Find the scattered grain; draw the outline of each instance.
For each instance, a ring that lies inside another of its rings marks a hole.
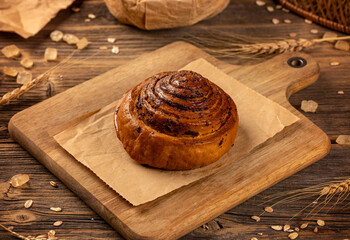
[[[100,46],[99,49],[103,50],[107,50],[109,48],[106,46]]]
[[[350,135],[339,135],[336,140],[336,143],[342,145],[350,146]]]
[[[269,206],[268,206],[264,208],[265,211],[269,213],[272,213],[273,212],[273,208]]]
[[[343,40],[339,40],[335,43],[334,48],[341,50],[348,51],[350,47],[348,42]]]
[[[312,21],[307,19],[305,19],[304,22],[308,24],[312,24]]]
[[[258,233],[259,236],[263,236],[263,233]]]
[[[89,15],[88,13],[88,18],[93,19],[97,18],[96,17],[94,14],[90,13]]]
[[[19,56],[20,54],[20,50],[16,45],[12,44],[12,45],[5,46],[1,51],[5,56],[5,57],[9,58],[13,58]]]
[[[286,231],[290,233],[294,232],[294,229],[289,229]]]
[[[119,47],[117,46],[113,46],[111,52],[115,54],[118,54],[119,52]]]
[[[15,68],[9,67],[4,66],[3,69],[3,73],[8,76],[15,77],[17,76],[18,72]]]
[[[261,221],[260,220],[260,217],[258,216],[252,216],[251,218],[257,222]]]
[[[24,84],[29,82],[32,81],[32,73],[29,71],[20,71],[17,76],[16,81],[19,84]]]
[[[305,223],[301,225],[300,228],[303,229],[307,228],[308,224],[309,223]]]
[[[331,67],[332,66],[336,66],[340,65],[340,62],[330,62]]]
[[[114,43],[116,40],[116,38],[110,37],[108,37],[107,40],[107,42],[112,43]]]
[[[318,107],[318,103],[312,100],[303,100],[301,103],[301,110],[303,110],[305,112],[316,112],[316,111]]]
[[[50,230],[48,233],[48,238],[54,238],[55,234],[55,231],[54,230]]]
[[[318,219],[317,222],[318,225],[321,226],[325,226],[325,221],[324,221],[320,219]]]
[[[58,186],[56,182],[52,181],[50,181],[50,185],[55,188],[59,187]]]
[[[254,237],[252,237],[251,240],[258,240],[258,238]]]
[[[309,31],[313,34],[318,34],[318,30],[316,29],[312,29]]]
[[[80,12],[80,8],[76,7],[72,7],[71,10],[74,12]]]
[[[28,182],[30,179],[28,175],[26,174],[18,174],[16,175],[15,175],[11,178],[9,182],[12,186],[16,188],[16,187],[20,187],[21,186]]]
[[[202,228],[206,230],[209,230],[209,226],[207,224],[203,224],[205,225],[202,225]]]
[[[276,5],[276,9],[282,9],[282,6],[278,4]]]
[[[76,35],[70,34],[64,34],[63,36],[63,40],[69,44],[75,44],[79,41],[78,37],[74,36]]]
[[[33,200],[28,200],[24,203],[24,207],[28,209],[29,208],[32,206],[33,202]]]
[[[295,231],[298,232],[300,231],[299,227],[295,227]]]
[[[274,18],[272,20],[273,25],[274,24],[279,24],[280,22],[278,19]]]
[[[289,19],[284,19],[284,23],[289,24],[291,24],[293,22]]]
[[[337,36],[338,35],[334,32],[325,32],[322,38],[324,39],[329,38],[336,38]],[[327,42],[335,42],[335,40],[330,40]]]
[[[26,68],[30,68],[32,67],[34,63],[31,59],[27,58],[23,58],[20,62],[21,65]]]
[[[290,229],[290,225],[284,225],[283,230],[284,231],[286,232],[287,231]]]
[[[267,6],[266,8],[268,12],[274,12],[274,7],[272,6]]]
[[[62,225],[64,223],[61,221],[57,221],[53,223],[53,226],[58,227]]]
[[[283,8],[282,7],[282,11],[287,12],[285,13],[289,13],[291,11],[289,9]]]
[[[297,36],[297,33],[289,33],[289,36],[293,38]]]
[[[57,49],[55,48],[46,48],[44,56],[44,59],[47,61],[53,61],[57,60]]]
[[[290,234],[287,236],[291,239],[296,239],[298,237],[298,233],[296,232],[294,232]]]
[[[264,6],[266,3],[266,2],[261,0],[257,0],[256,3],[256,5],[260,6]]]
[[[280,231],[284,228],[280,225],[272,225],[271,228],[277,231]]]
[[[341,95],[345,94],[344,93],[344,91],[343,90],[339,90],[337,93]]]
[[[52,32],[51,31],[50,36],[51,40],[57,42],[61,41],[64,35],[63,32],[59,31],[60,30],[56,30]]]
[[[51,207],[50,210],[56,212],[60,212],[63,210],[59,207]]]
[[[84,37],[80,39],[76,44],[77,48],[80,50],[81,50],[87,47],[89,43],[87,39]]]
[[[318,232],[318,227],[315,227],[313,231],[316,233]]]

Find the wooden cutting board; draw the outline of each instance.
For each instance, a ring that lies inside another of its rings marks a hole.
[[[187,43],[176,42],[144,55],[126,64],[94,78],[14,115],[9,124],[9,131],[12,137],[25,148],[111,225],[127,239],[172,239],[180,237],[265,189],[302,169],[326,155],[331,147],[327,135],[290,105],[287,99],[293,93],[313,83],[319,75],[319,66],[310,56],[300,53],[286,53],[254,66],[234,66],[220,61]],[[285,107],[301,118],[298,122],[288,127],[241,159],[228,168],[175,191],[151,202],[135,207],[131,205],[103,183],[99,178],[78,162],[54,141],[48,132],[57,126],[102,107],[120,98],[123,93],[147,77],[159,72],[176,70],[199,58],[203,58],[238,80]],[[294,67],[288,65],[288,61],[294,57],[298,59],[293,61]],[[304,62],[300,62],[299,57],[304,58]]]

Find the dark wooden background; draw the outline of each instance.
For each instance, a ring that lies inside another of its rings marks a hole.
[[[24,55],[30,56],[35,62],[32,72],[34,77],[58,63],[48,63],[43,60],[44,51],[48,47],[58,48],[59,60],[65,59],[75,48],[62,42],[56,43],[51,41],[49,35],[51,31],[58,30],[87,38],[91,43],[88,48],[76,53],[70,61],[73,65],[56,71],[50,78],[53,88],[48,92],[48,85],[44,84],[34,89],[9,105],[0,106],[0,223],[9,226],[14,226],[14,230],[22,234],[31,235],[45,234],[53,228],[56,232],[57,237],[67,239],[121,239],[122,237],[108,225],[43,166],[20,146],[10,138],[7,127],[10,118],[16,113],[65,90],[90,79],[141,55],[177,40],[183,40],[188,34],[203,36],[214,30],[257,37],[272,37],[287,38],[289,33],[294,32],[300,37],[311,39],[321,37],[327,29],[317,25],[304,23],[304,19],[292,13],[287,13],[280,10],[270,13],[263,7],[258,7],[253,0],[232,0],[230,4],[222,13],[211,19],[203,21],[193,26],[168,30],[146,31],[121,24],[111,15],[102,0],[86,0],[80,5],[81,11],[76,13],[69,9],[62,11],[42,30],[34,37],[25,40],[14,34],[0,32],[0,48],[10,44],[16,44],[22,51]],[[253,222],[249,216],[261,214],[267,196],[283,191],[289,191],[334,180],[338,177],[350,177],[350,148],[336,144],[334,139],[341,134],[350,134],[350,52],[335,50],[330,43],[322,43],[306,50],[320,65],[321,72],[319,81],[290,97],[291,104],[299,110],[302,99],[312,99],[320,104],[316,113],[303,113],[330,136],[332,147],[330,153],[323,159],[214,219],[204,227],[197,228],[182,239],[250,239],[254,237],[261,239],[288,239],[286,233],[272,230],[269,225],[278,225],[289,224],[295,227],[307,221],[312,222],[311,226],[301,231],[298,239],[350,239],[350,220],[349,199],[334,206],[330,204],[313,217],[307,217],[308,209],[290,220],[295,214],[314,200],[310,198],[278,205],[274,209],[274,213],[264,215],[261,222]],[[6,191],[3,186],[12,176],[21,173],[29,174],[31,179],[27,186]],[[4,94],[19,86],[14,78],[0,74],[0,95]],[[117,37],[116,45],[120,47],[120,53],[116,55],[107,50],[99,50],[99,46],[112,46],[106,41],[107,37]],[[254,64],[255,60],[240,59],[236,57],[226,58],[219,58],[232,64]],[[0,66],[12,66],[20,69],[19,61],[8,59],[0,55]],[[322,219],[326,221],[326,226],[320,227],[318,234],[311,231],[315,226],[315,219]],[[272,17],[292,20],[292,24],[281,24],[275,25],[271,23]],[[0,229],[0,239],[16,239],[4,231]],[[27,199],[35,200],[31,209],[25,209],[23,205]],[[49,210],[53,206],[61,206],[64,211],[56,213]],[[85,23],[88,13],[96,14],[97,18]],[[52,227],[53,222],[61,220],[65,223],[59,227]],[[51,187],[49,181],[57,181],[58,188]],[[329,66],[332,61],[340,62],[340,66]],[[320,34],[311,34],[310,29],[318,29]],[[344,90],[344,96],[336,93],[340,90]],[[269,5],[276,5],[271,1],[267,1]],[[93,58],[85,59],[94,54]],[[256,233],[263,233],[262,237]]]

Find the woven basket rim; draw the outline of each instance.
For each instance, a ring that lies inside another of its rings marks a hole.
[[[297,14],[302,16],[309,20],[335,30],[349,34],[350,34],[350,27],[339,23],[334,22],[330,20],[316,15],[312,13],[298,7],[294,5],[286,0],[278,0],[281,5],[285,8],[289,9]]]

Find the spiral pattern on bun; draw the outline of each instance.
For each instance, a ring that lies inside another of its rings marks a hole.
[[[175,72],[165,72],[157,74],[145,80],[125,94],[119,103],[115,116],[115,123],[118,136],[129,155],[139,163],[158,168],[173,170],[191,169],[207,165],[219,159],[232,145],[236,136],[238,121],[237,109],[232,99],[222,89],[199,74],[191,71],[179,71]]]

